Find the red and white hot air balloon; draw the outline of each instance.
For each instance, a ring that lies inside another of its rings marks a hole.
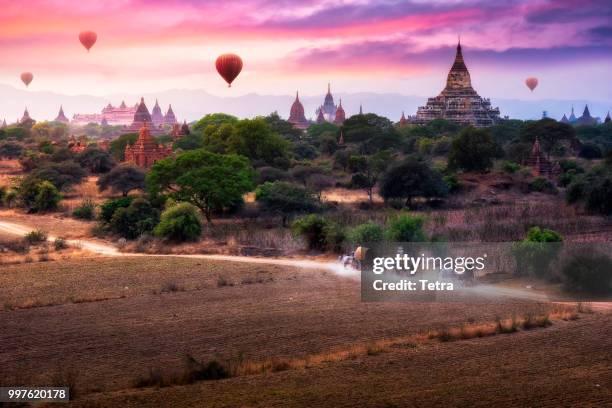
[[[28,87],[29,85],[33,79],[33,74],[30,72],[23,72],[20,77],[21,77],[22,82]]]
[[[97,35],[95,32],[91,31],[84,31],[79,34],[79,39],[83,46],[89,51],[94,44],[96,43],[97,39]]]
[[[527,86],[533,93],[533,91],[538,85],[538,79],[534,77],[530,77],[525,80],[526,87]]]
[[[231,84],[241,71],[243,66],[242,59],[238,55],[234,54],[228,53],[219,56],[216,61],[216,68],[218,72],[225,80],[228,84],[228,87],[231,87]]]

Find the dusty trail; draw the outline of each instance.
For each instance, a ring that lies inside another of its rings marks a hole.
[[[120,252],[114,245],[98,240],[84,240],[65,240],[70,245],[75,246],[103,256],[126,257],[142,256],[151,257],[169,257],[203,259],[237,262],[241,262],[255,264],[264,264],[305,268],[312,269],[322,269],[329,270],[340,276],[357,278],[359,275],[357,271],[349,268],[345,268],[341,265],[335,262],[327,262],[323,261],[274,258],[262,258],[247,256],[196,254],[154,254],[128,253]],[[0,231],[13,235],[24,236],[32,230],[31,227],[9,222],[0,221]],[[57,238],[52,235],[48,235],[48,241],[53,241]]]

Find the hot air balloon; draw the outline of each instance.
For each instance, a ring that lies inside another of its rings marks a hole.
[[[225,80],[228,84],[228,87],[231,87],[231,84],[236,77],[238,76],[242,69],[243,63],[241,59],[238,55],[229,53],[231,54],[224,54],[218,57],[216,61],[216,68],[218,72]]]
[[[97,35],[95,32],[91,31],[84,31],[79,34],[79,39],[83,46],[89,51],[94,44],[96,43],[97,39]]]
[[[23,72],[20,77],[21,77],[22,82],[28,87],[29,85],[33,79],[33,74],[30,72]]]
[[[534,77],[530,77],[525,80],[526,87],[527,86],[533,93],[533,90],[537,87],[538,83],[538,79]]]

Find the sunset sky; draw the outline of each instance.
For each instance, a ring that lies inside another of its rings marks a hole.
[[[475,88],[482,96],[514,98],[568,98],[612,99],[612,0],[523,0],[491,1],[417,0],[405,1],[281,0],[214,1],[180,0],[115,0],[93,1],[40,0],[18,1],[0,0],[0,48],[2,59],[0,66],[0,83],[23,88],[18,76],[24,71],[34,72],[33,90],[48,90],[60,93],[102,95],[118,92],[152,92],[170,89],[203,89],[216,95],[269,94],[293,94],[297,88],[305,95],[323,93],[329,80],[338,92],[396,92],[412,95],[434,96],[442,89],[459,34]],[[232,88],[227,88],[214,69],[214,59],[223,52],[235,52],[243,57],[245,68]],[[82,29],[98,32],[98,41],[88,54],[76,38]],[[527,76],[540,77],[540,85],[532,95],[522,83]]]

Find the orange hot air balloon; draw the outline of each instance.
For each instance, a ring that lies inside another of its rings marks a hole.
[[[231,84],[241,71],[243,66],[242,59],[238,55],[229,53],[228,54],[224,54],[218,57],[216,61],[216,68],[218,72],[225,80],[228,83],[228,87],[231,87]]]
[[[538,85],[538,79],[534,77],[530,77],[525,80],[526,87],[527,86],[533,93],[533,91]]]
[[[31,82],[33,79],[33,74],[30,72],[25,72],[20,75],[22,82],[28,87]]]
[[[95,32],[91,31],[84,31],[79,34],[79,39],[83,46],[89,51],[94,44],[96,43],[97,39],[97,35]]]

